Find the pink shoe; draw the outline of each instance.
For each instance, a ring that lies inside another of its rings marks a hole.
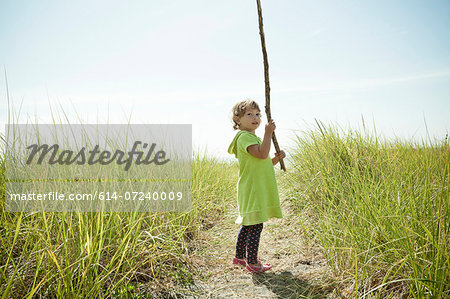
[[[248,272],[255,273],[261,273],[266,271],[272,268],[272,265],[271,265],[267,263],[265,264],[261,263],[258,259],[259,265],[260,266],[251,266],[250,264],[246,264],[246,269]]]
[[[233,264],[236,265],[240,265],[245,266],[246,264],[246,260],[244,259],[239,259],[235,257],[233,259]]]

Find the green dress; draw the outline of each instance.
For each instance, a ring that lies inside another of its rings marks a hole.
[[[262,223],[266,221],[270,218],[282,218],[277,184],[275,178],[274,168],[270,156],[265,159],[260,159],[253,156],[246,150],[248,146],[256,144],[261,145],[261,139],[254,134],[247,131],[239,131],[234,138],[228,149],[228,152],[235,155],[239,162],[238,199],[239,215],[235,222],[244,225],[252,225]]]

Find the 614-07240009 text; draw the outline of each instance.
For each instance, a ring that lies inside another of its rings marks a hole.
[[[64,193],[56,192],[38,193],[34,192],[20,193],[10,193],[10,200],[15,201],[76,201],[93,201],[97,200],[104,201],[118,200],[135,201],[153,200],[156,201],[172,201],[176,200],[178,201],[183,199],[183,192],[179,191],[160,192],[142,191],[112,192],[97,192],[91,193]]]

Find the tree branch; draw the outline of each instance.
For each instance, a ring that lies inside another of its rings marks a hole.
[[[265,110],[267,117],[267,121],[271,120],[270,99],[270,91],[269,72],[269,68],[266,48],[265,41],[265,37],[263,27],[263,22],[262,11],[261,7],[260,0],[257,0],[258,13],[259,21],[259,29],[262,49],[264,66],[265,90]],[[280,149],[274,132],[272,136],[272,140],[276,151],[279,155]],[[281,170],[286,171],[283,159],[281,159],[280,162]]]

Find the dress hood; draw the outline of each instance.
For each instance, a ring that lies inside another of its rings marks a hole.
[[[228,151],[229,154],[234,154],[237,159],[237,141],[239,137],[240,136],[246,132],[244,131],[239,131],[235,136],[233,140],[229,146]]]

